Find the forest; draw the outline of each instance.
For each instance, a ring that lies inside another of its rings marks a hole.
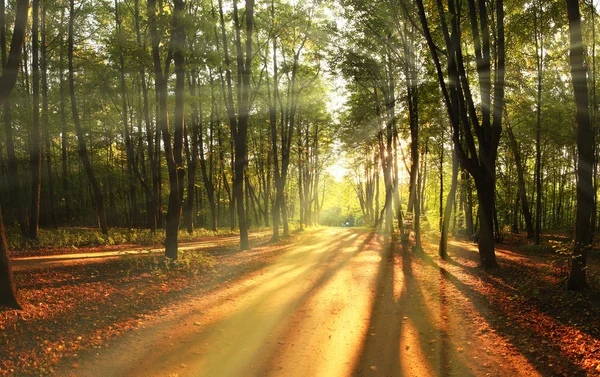
[[[595,375],[600,373],[600,322],[600,302],[599,205],[600,123],[598,63],[600,2],[594,0],[191,0],[0,0],[0,110],[0,317],[0,352],[13,355],[0,362],[0,375],[59,373],[67,345],[57,355],[32,335],[27,320],[44,329],[49,317],[78,316],[63,313],[66,297],[110,291],[159,289],[147,300],[113,313],[103,327],[135,329],[132,316],[156,311],[178,301],[173,292],[191,292],[204,283],[215,289],[246,274],[288,263],[265,287],[295,271],[330,269],[321,276],[324,284],[357,259],[336,262],[345,252],[374,254],[370,292],[390,290],[393,303],[408,308],[430,302],[427,294],[401,305],[396,290],[433,284],[436,305],[446,306],[446,283],[472,301],[478,286],[468,278],[486,282],[479,299],[494,314],[510,307],[516,317],[544,315],[561,323],[562,338],[585,339],[557,345],[553,337],[561,331],[531,329],[531,345],[542,339],[547,348],[543,356],[515,345],[518,355],[529,353],[511,375]],[[461,359],[462,346],[449,346],[450,357],[436,356],[431,373],[398,372],[397,366],[419,364],[395,355],[383,359],[378,369],[368,358],[384,357],[366,332],[351,375],[445,375],[444,368],[462,375],[481,375],[467,363],[452,369],[448,360]],[[202,368],[178,361],[188,375],[249,376],[247,360],[234,355],[230,364],[206,350]],[[8,337],[20,337],[41,350],[20,356]],[[379,326],[377,297],[358,322]],[[471,277],[447,277],[461,263]],[[283,319],[303,304],[299,300],[277,315]],[[390,332],[390,322],[379,329],[407,340],[402,328]],[[90,320],[80,328],[93,334],[101,326]],[[501,328],[491,331],[512,338],[517,330]],[[424,349],[428,341],[421,339],[405,346]],[[312,297],[317,285],[303,294],[289,293],[290,297]],[[231,328],[232,338],[253,326]],[[347,375],[312,370],[305,375]],[[445,350],[443,337],[428,344]],[[400,324],[423,313],[401,315]],[[97,283],[102,287],[88,288],[76,282]],[[529,312],[531,299],[544,301]],[[79,363],[66,363],[68,370],[79,369]],[[446,323],[444,331],[460,326]]]

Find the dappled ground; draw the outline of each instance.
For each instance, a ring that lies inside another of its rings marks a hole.
[[[168,316],[146,324],[145,328],[112,344],[108,349],[81,358],[79,368],[74,369],[67,364],[62,366],[61,373],[76,376],[126,375],[135,376],[429,376],[442,375],[473,376],[536,375],[535,367],[520,353],[511,351],[506,342],[492,332],[475,335],[485,321],[470,301],[466,301],[459,291],[438,274],[430,274],[431,267],[410,253],[403,253],[398,246],[390,246],[383,237],[361,229],[323,229],[303,235],[271,264],[174,309]]]
[[[55,264],[48,266],[26,266],[17,268],[16,275],[17,284],[26,303],[24,311],[0,310],[0,375],[37,375],[54,372],[57,362],[66,360],[74,366],[78,364],[78,354],[81,350],[104,348],[108,341],[132,329],[139,328],[148,320],[162,313],[175,303],[189,298],[201,289],[208,289],[229,279],[233,279],[266,265],[283,250],[284,244],[266,246],[267,236],[253,240],[254,253],[240,253],[233,244],[187,254],[179,266],[166,266],[161,257],[153,255],[127,256],[116,259],[86,259],[80,263],[59,267]]]
[[[568,256],[557,253],[548,247],[538,248],[525,245],[525,240],[517,237],[495,247],[502,268],[485,274],[477,266],[478,257],[476,245],[451,239],[449,249],[450,257],[447,262],[440,262],[434,253],[427,253],[423,260],[427,264],[443,272],[451,283],[465,295],[471,298],[488,323],[488,330],[502,335],[510,344],[511,349],[522,354],[545,375],[583,376],[600,374],[600,257],[595,249],[590,254],[588,277],[591,289],[583,293],[568,292],[565,288],[568,275]],[[435,249],[435,245],[427,244],[429,250]]]
[[[133,256],[66,267],[42,268],[16,274],[28,303],[27,312],[0,311],[0,355],[9,355],[0,359],[3,374],[36,375],[47,373],[76,376],[384,376],[571,376],[600,375],[599,343],[600,313],[595,293],[573,294],[562,289],[564,270],[553,255],[510,243],[498,245],[501,269],[488,274],[477,268],[476,245],[452,239],[449,261],[439,261],[436,244],[425,243],[426,251],[422,255],[388,242],[383,236],[359,229],[331,228],[305,232],[284,243],[272,245],[256,240],[253,251],[240,253],[233,246],[194,253],[181,265],[165,267],[156,256]],[[592,276],[593,288],[598,292],[596,276]]]

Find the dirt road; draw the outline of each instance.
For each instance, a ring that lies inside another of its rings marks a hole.
[[[76,376],[286,376],[526,376],[538,375],[526,358],[510,349],[502,336],[487,330],[485,320],[468,297],[463,296],[443,270],[399,248],[390,248],[383,237],[361,230],[339,228],[320,230],[306,234],[274,263],[237,281],[228,283],[193,301],[183,302],[167,316],[148,323],[140,330],[122,337],[107,348],[81,356],[76,368],[65,364],[58,374]]]

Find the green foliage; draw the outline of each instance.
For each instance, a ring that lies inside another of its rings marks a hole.
[[[110,229],[108,237],[104,235],[96,228],[81,228],[74,227],[70,228],[48,229],[41,228],[39,242],[23,241],[19,235],[19,231],[16,227],[7,229],[9,248],[13,250],[45,248],[72,249],[91,247],[125,245],[129,244],[134,245],[158,245],[165,239],[165,230],[158,230],[155,234],[146,229],[132,229],[114,228]],[[201,228],[197,228],[191,233],[180,229],[179,238],[180,242],[191,242],[203,237],[230,235],[235,233],[228,229],[223,229],[216,232]]]
[[[192,276],[197,276],[208,271],[211,271],[215,263],[215,258],[205,251],[201,250],[188,250],[184,251],[179,251],[179,259],[172,260],[162,255],[157,254],[143,255],[130,255],[122,257],[117,263],[119,269],[125,270],[128,274],[139,273],[150,273],[166,279],[170,277],[181,275]]]
[[[551,258],[551,264],[555,269],[554,275],[558,278],[565,283],[568,278],[570,273],[572,256],[572,251],[574,247],[574,242],[566,242],[554,240],[550,240],[549,244],[552,249],[554,253]]]

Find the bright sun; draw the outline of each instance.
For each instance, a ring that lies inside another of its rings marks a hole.
[[[347,174],[347,170],[345,162],[346,162],[345,158],[341,155],[335,162],[335,163],[331,165],[327,168],[327,172],[329,172],[334,178],[337,182],[341,182],[346,174]]]

